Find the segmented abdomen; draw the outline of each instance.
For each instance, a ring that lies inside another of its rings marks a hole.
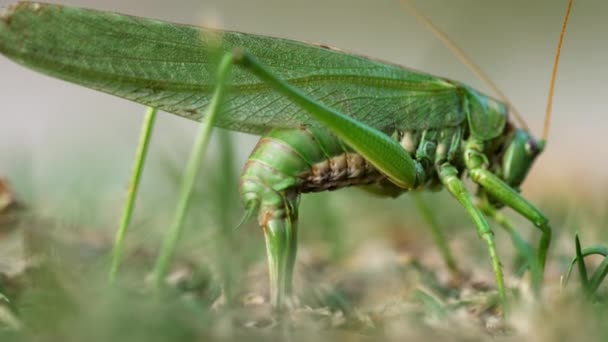
[[[301,193],[322,191],[336,189],[349,186],[371,184],[379,181],[384,178],[375,168],[362,157],[344,144],[334,135],[323,129],[308,127],[302,127],[298,129],[274,129],[260,139],[245,165],[241,178],[240,188],[245,207],[258,206],[260,201],[274,198],[278,201],[285,196],[294,198]],[[281,206],[280,202],[273,205]]]

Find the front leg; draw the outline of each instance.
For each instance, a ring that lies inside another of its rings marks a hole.
[[[463,182],[459,177],[458,170],[448,162],[439,167],[439,176],[443,184],[446,188],[462,205],[473,220],[477,229],[479,235],[487,245],[488,250],[493,270],[494,271],[499,295],[503,304],[506,303],[506,292],[503,274],[497,250],[493,232],[488,222],[479,208],[474,203],[471,194],[468,193]]]
[[[540,289],[540,285],[542,281],[542,271],[534,248],[520,236],[506,216],[504,215],[493,206],[489,202],[487,198],[483,198],[478,205],[479,207],[485,215],[492,219],[510,235],[513,244],[518,252],[515,262],[516,265],[521,265],[529,269],[532,276],[531,282],[533,290],[538,293]]]
[[[552,231],[547,218],[532,204],[519,193],[491,172],[486,169],[487,162],[481,151],[483,145],[477,142],[473,141],[467,145],[465,153],[465,162],[471,179],[493,197],[502,203],[508,206],[532,222],[542,233],[538,249],[538,263],[540,268],[541,276],[544,270],[548,249],[550,244]]]

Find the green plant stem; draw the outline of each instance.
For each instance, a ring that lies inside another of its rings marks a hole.
[[[182,233],[184,220],[189,206],[193,187],[208,145],[215,120],[220,111],[221,103],[225,92],[226,80],[232,65],[232,54],[226,54],[220,62],[216,88],[202,123],[187,165],[184,177],[181,185],[175,217],[165,239],[153,272],[154,285],[158,289],[162,288],[178,243]]]
[[[577,233],[575,236],[575,246],[577,262],[579,272],[581,280],[582,287],[586,294],[590,296],[589,285],[589,281],[587,273],[586,266],[584,262],[584,255],[583,255],[579,237]]]
[[[458,273],[458,266],[452,254],[446,238],[443,232],[440,228],[433,214],[428,207],[419,193],[412,192],[413,198],[416,206],[423,218],[431,229],[431,232],[436,245],[437,245],[444,261],[450,271]]]
[[[237,173],[235,163],[233,139],[229,131],[221,130],[217,132],[220,154],[216,171],[215,188],[215,212],[217,213],[218,229],[216,253],[216,257],[221,266],[220,274],[225,302],[228,307],[233,305],[233,298],[236,275],[235,272],[236,268],[240,266],[240,258],[237,256],[226,258],[226,251],[238,248],[233,235],[234,231],[234,212],[225,208],[231,208],[239,199],[235,196],[237,192],[230,189],[236,190],[238,187],[235,181]]]
[[[149,107],[146,112],[140,136],[127,194],[127,199],[124,206],[119,228],[115,236],[115,240],[112,253],[112,258],[109,278],[112,284],[115,280],[121,263],[124,250],[124,241],[128,227],[130,223],[132,216],[143,169],[147,154],[150,138],[152,133],[157,112],[157,109]]]

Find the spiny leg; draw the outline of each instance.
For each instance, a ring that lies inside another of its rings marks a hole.
[[[542,281],[542,271],[537,258],[534,248],[520,236],[506,216],[504,215],[493,206],[485,198],[481,203],[477,204],[485,215],[492,219],[510,235],[512,241],[518,252],[515,264],[524,267],[529,266],[532,277],[532,286],[535,292],[538,293],[540,289],[540,285]]]
[[[532,222],[536,227],[540,229],[542,233],[538,249],[538,266],[540,269],[539,276],[542,280],[546,258],[551,239],[551,228],[548,223],[548,219],[534,206],[513,189],[496,176],[485,169],[479,168],[468,170],[472,180],[483,187],[487,192],[502,203],[510,207]]]
[[[448,190],[461,204],[472,218],[478,231],[479,236],[483,239],[487,246],[496,280],[498,292],[502,302],[506,304],[506,292],[502,270],[496,247],[494,236],[489,224],[480,209],[475,205],[471,196],[467,191],[462,181],[460,180],[457,168],[448,163],[439,166],[439,176],[443,184]]]
[[[472,140],[467,143],[465,150],[465,163],[471,179],[495,199],[508,206],[532,222],[542,233],[538,249],[538,262],[543,273],[545,265],[547,252],[551,241],[551,228],[548,223],[548,219],[532,204],[523,197],[518,192],[485,168],[488,164],[487,160],[481,151],[484,149],[482,143]]]

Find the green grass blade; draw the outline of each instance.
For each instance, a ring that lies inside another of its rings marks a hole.
[[[599,267],[597,268],[591,277],[589,281],[589,288],[590,294],[594,294],[597,290],[602,282],[606,277],[608,273],[608,257],[605,257]]]
[[[575,234],[575,241],[576,259],[582,286],[584,291],[589,295],[589,286],[587,273],[586,266],[584,262],[584,258],[578,234]]]
[[[429,227],[430,227],[433,238],[441,254],[443,259],[450,271],[457,272],[458,268],[455,258],[453,256],[444,233],[440,228],[435,217],[424,200],[419,193],[412,192],[413,199],[418,210]]]
[[[577,265],[580,274],[582,286],[587,296],[592,297],[597,290],[602,282],[608,274],[608,248],[601,246],[593,246],[582,249],[580,244],[580,240],[578,234],[576,234],[575,241],[576,255],[571,262],[565,278],[564,284],[567,284],[573,270],[575,264]],[[584,262],[584,258],[591,255],[600,255],[605,258],[594,272],[590,279],[588,277],[586,266]]]
[[[238,174],[235,162],[234,144],[232,135],[229,131],[219,130],[217,133],[219,149],[219,159],[217,163],[213,194],[214,198],[213,203],[215,207],[215,215],[218,222],[217,242],[215,247],[217,260],[220,265],[220,274],[224,297],[228,307],[233,304],[236,271],[240,266],[239,254],[231,257],[226,257],[226,251],[231,251],[238,247],[234,238],[234,224],[235,210],[232,209],[239,203],[237,195],[238,184],[236,180]]]
[[[153,273],[154,283],[157,288],[162,288],[178,243],[182,233],[185,216],[189,207],[192,190],[202,161],[204,157],[214,124],[220,111],[225,91],[227,78],[232,66],[232,54],[226,54],[220,62],[216,88],[204,121],[200,124],[200,130],[186,168],[184,178],[181,185],[176,212],[173,222],[169,230],[157,260]]]
[[[428,290],[423,288],[418,288],[414,293],[414,298],[420,301],[422,305],[423,305],[427,308],[429,312],[433,312],[437,317],[442,319],[447,316],[447,309],[445,303],[442,302],[440,298],[435,295]]]
[[[515,247],[518,251],[524,258],[529,266],[530,272],[531,274],[532,286],[535,292],[539,295],[542,282],[542,273],[540,265],[537,257],[534,250],[515,230],[511,230],[510,233],[511,239]]]
[[[17,315],[18,315],[19,312],[17,307],[13,301],[6,294],[6,289],[5,289],[1,279],[0,280],[0,305],[6,305],[9,309],[12,314]]]
[[[157,109],[148,107],[143,123],[130,180],[127,194],[127,198],[124,206],[119,228],[115,236],[115,240],[112,252],[112,258],[109,278],[110,282],[114,282],[117,276],[124,250],[124,241],[132,216],[139,186],[148,150],[150,138],[151,137],[157,112]]]
[[[592,255],[600,255],[608,258],[608,248],[601,246],[590,246],[592,247],[587,247],[581,250],[581,254],[583,258]],[[579,258],[580,257],[576,256],[571,260],[564,282],[564,285],[567,285],[568,282],[573,270],[575,263],[576,265]]]

